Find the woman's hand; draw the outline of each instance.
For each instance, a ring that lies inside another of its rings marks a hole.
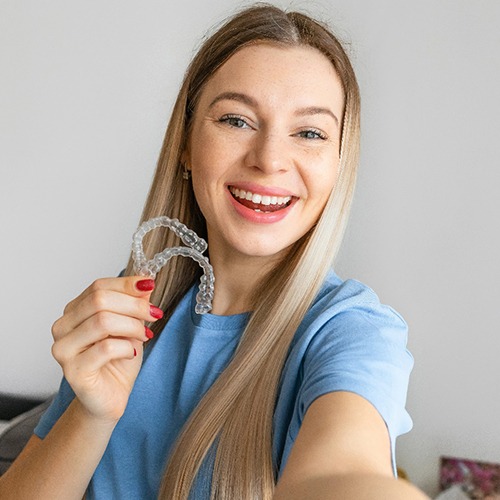
[[[54,323],[52,330],[54,341],[52,352],[54,357],[62,367],[65,377],[71,386],[83,408],[91,417],[108,422],[116,422],[122,416],[142,362],[143,343],[152,337],[152,332],[144,326],[144,321],[155,321],[163,316],[162,311],[149,303],[149,299],[155,282],[136,276],[120,278],[107,278],[97,280],[79,296],[66,306],[63,316]]]

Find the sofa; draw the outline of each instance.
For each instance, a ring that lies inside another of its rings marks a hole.
[[[52,401],[53,397],[40,399],[14,395],[0,394],[0,476],[4,473],[22,450],[30,438],[41,416]]]

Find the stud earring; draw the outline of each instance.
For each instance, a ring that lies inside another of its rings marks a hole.
[[[188,169],[185,163],[183,164],[182,165],[183,169],[183,173],[182,175],[184,180],[188,181],[191,177],[191,173]]]

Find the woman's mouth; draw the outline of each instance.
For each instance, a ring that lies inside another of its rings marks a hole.
[[[229,186],[229,191],[235,200],[242,205],[259,213],[272,213],[283,209],[289,206],[292,201],[292,196],[276,196],[264,195],[247,191]]]

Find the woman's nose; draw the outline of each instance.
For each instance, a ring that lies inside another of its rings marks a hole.
[[[287,171],[290,167],[291,162],[290,153],[290,145],[286,146],[286,140],[278,134],[266,134],[262,133],[257,135],[254,140],[246,160],[247,166],[258,169],[265,173],[270,174],[282,171]]]

